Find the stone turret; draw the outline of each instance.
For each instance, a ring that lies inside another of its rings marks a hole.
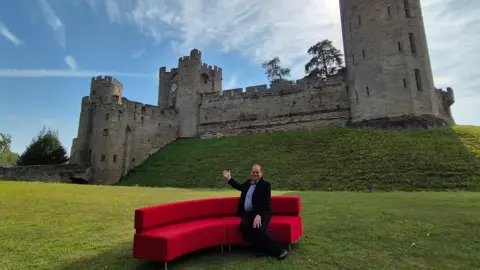
[[[89,100],[90,96],[84,96],[81,101],[81,108],[79,122],[77,137],[73,139],[71,150],[71,154],[70,163],[75,164],[79,164],[84,165],[90,163],[89,155],[90,139],[90,135],[93,129],[92,124],[92,111]]]
[[[90,98],[90,102],[95,102],[103,100],[107,100],[111,98],[111,96],[117,96],[121,98],[123,93],[123,85],[119,81],[112,77],[108,76],[102,77],[101,75],[97,77],[93,77],[91,80]]]

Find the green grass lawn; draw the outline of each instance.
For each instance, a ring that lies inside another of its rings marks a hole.
[[[480,126],[456,126],[452,128],[432,130],[384,130],[334,129],[309,132],[292,132],[244,136],[206,140],[186,140],[173,142],[133,170],[121,180],[120,185],[131,186],[135,185],[157,187],[179,187],[183,188],[206,187],[215,188],[223,186],[217,180],[224,169],[230,169],[234,177],[244,179],[249,176],[252,163],[260,162],[264,167],[265,177],[279,190],[366,190],[370,184],[376,189],[389,191],[398,190],[408,191],[429,190],[461,190],[480,191]]]
[[[466,192],[379,192],[367,193],[310,191],[306,192],[277,191],[273,194],[295,194],[301,196],[303,203],[304,235],[294,247],[290,255],[283,261],[267,258],[257,258],[237,247],[229,253],[221,253],[220,248],[197,252],[174,261],[169,265],[174,269],[361,269],[477,269],[480,264],[479,250],[480,244],[480,193]],[[167,202],[199,198],[238,195],[238,191],[220,190],[95,186],[31,183],[0,181],[0,269],[162,269],[163,264],[143,262],[139,265],[132,259],[133,221],[134,209]],[[211,179],[222,185],[227,185],[221,180]]]

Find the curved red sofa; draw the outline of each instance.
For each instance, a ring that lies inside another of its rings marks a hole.
[[[236,215],[239,197],[228,197],[226,198],[212,198],[177,202],[140,208],[135,210],[134,224],[135,230],[133,245],[133,258],[140,259],[165,262],[165,268],[167,262],[183,255],[200,249],[219,246],[230,245],[244,244],[239,228],[240,220]],[[278,242],[290,245],[296,242],[302,235],[301,200],[300,196],[271,196],[272,218],[269,227],[269,231]]]

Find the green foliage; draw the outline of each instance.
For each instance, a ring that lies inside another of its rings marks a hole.
[[[16,164],[19,157],[17,153],[9,152],[0,152],[0,167],[8,167],[13,166]]]
[[[67,154],[66,150],[61,143],[58,137],[58,132],[50,130],[43,127],[43,128],[26,149],[19,158],[17,165],[21,166],[30,165],[62,164],[69,160]]]
[[[12,139],[10,134],[0,133],[0,166],[11,166],[15,165],[18,159],[18,154],[16,153],[11,152],[11,145]]]
[[[370,193],[332,192],[281,192],[273,190],[272,195],[299,195],[302,201],[303,236],[293,245],[291,254],[282,262],[267,258],[258,258],[243,248],[232,246],[231,251],[221,252],[220,247],[198,251],[168,262],[169,269],[227,269],[231,270],[258,269],[266,270],[301,269],[478,269],[480,259],[478,255],[480,228],[479,223],[480,193],[466,192],[375,192]],[[239,192],[230,187],[225,191],[192,190],[188,189],[96,186],[61,184],[5,182],[0,181],[0,269],[18,270],[85,269],[91,270],[140,269],[163,269],[163,263],[132,260],[133,230],[134,212],[137,208],[177,201],[205,198],[239,196]],[[217,177],[208,181],[218,181],[224,186],[229,185]],[[226,154],[232,154],[231,150],[225,148]],[[178,167],[189,167],[188,163]]]
[[[280,65],[280,61],[279,57],[275,57],[275,58],[269,61],[265,61],[261,66],[267,70],[265,72],[271,84],[283,82],[281,81],[287,81],[287,79],[286,78],[290,76],[290,69],[288,68],[282,68]]]
[[[0,152],[4,153],[5,152],[10,152],[11,143],[12,141],[11,136],[10,134],[0,133]]]
[[[456,126],[452,128],[435,130],[384,130],[350,129],[344,128],[310,132],[295,132],[264,134],[205,140],[187,140],[174,142],[152,156],[122,179],[119,185],[135,185],[161,187],[182,187],[186,188],[205,187],[214,188],[225,186],[220,173],[225,169],[231,170],[233,176],[243,181],[250,177],[251,163],[258,162],[263,165],[265,178],[271,182],[274,189],[287,190],[366,190],[369,185],[381,190],[480,190],[480,127]]]
[[[334,46],[330,40],[323,40],[310,47],[307,53],[313,57],[309,61],[305,66],[305,72],[308,77],[319,77],[325,79],[329,76],[334,75],[338,72],[338,70],[343,68],[342,63],[343,65],[342,55],[340,51]]]

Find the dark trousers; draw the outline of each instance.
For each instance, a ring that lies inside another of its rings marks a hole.
[[[264,253],[271,256],[278,257],[283,250],[279,245],[272,237],[268,232],[268,226],[270,221],[270,217],[262,217],[261,222],[261,228],[253,228],[253,223],[255,216],[251,213],[245,211],[242,218],[240,225],[240,230],[245,240],[251,243],[252,247],[254,251]]]

